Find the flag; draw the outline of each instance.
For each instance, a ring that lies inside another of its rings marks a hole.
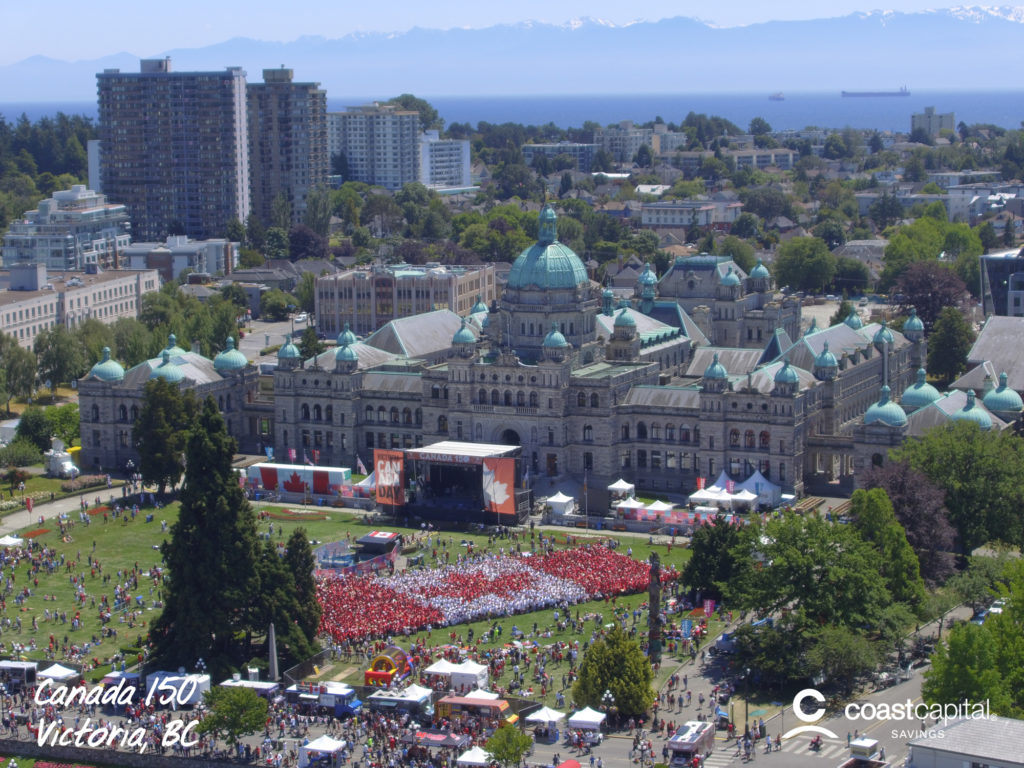
[[[360,457],[357,455],[357,460],[356,464],[357,472],[362,475],[366,475],[368,474],[367,470]]]
[[[308,454],[304,448],[304,464],[312,466],[313,465],[313,461],[311,461]]]
[[[697,486],[698,490],[703,490],[705,487],[705,478],[701,477],[697,477]]]
[[[296,450],[293,448],[289,448],[288,451],[289,460],[293,462],[296,460]]]
[[[735,493],[735,482],[732,480],[728,480],[726,485],[726,489],[729,494]]]
[[[264,451],[268,459],[273,459],[273,450],[274,450],[272,446],[265,446]]]
[[[313,460],[314,464],[318,464],[319,463],[320,455],[320,451],[317,449],[313,449]]]
[[[522,486],[525,490],[528,486],[530,475],[530,471],[528,466],[524,472],[523,479],[523,484]]]

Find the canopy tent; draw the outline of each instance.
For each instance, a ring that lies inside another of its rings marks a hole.
[[[499,698],[499,694],[478,688],[469,692],[464,695],[464,698],[469,698],[485,700],[495,700]]]
[[[545,723],[545,724],[557,722],[566,717],[565,714],[545,706],[525,718],[526,722],[536,723]]]
[[[607,485],[607,490],[613,493],[626,495],[635,493],[635,485],[623,479],[619,479],[614,483],[608,486]]]
[[[731,506],[732,498],[730,494],[720,489],[712,489],[706,488],[694,492],[689,497],[689,502],[701,505],[720,505]]]
[[[569,718],[568,723],[569,727],[574,729],[591,730],[598,730],[606,718],[605,714],[587,707],[575,713]]]
[[[22,546],[24,543],[24,539],[9,535],[0,536],[0,547],[9,547]]]
[[[356,484],[356,487],[366,488],[364,489],[372,490],[376,488],[375,477],[375,471],[373,471],[363,479],[363,480]]]
[[[75,670],[56,663],[47,668],[37,672],[37,677],[48,678],[55,681],[64,681],[78,676],[80,674]]]
[[[493,761],[490,755],[482,748],[478,746],[474,746],[457,758],[457,764],[461,765],[476,766],[489,766]]]
[[[457,669],[459,665],[453,664],[445,659],[441,659],[424,670],[424,673],[428,675],[438,675],[450,677],[453,671]]]
[[[732,482],[725,470],[723,469],[716,480],[709,489],[713,490],[727,491]]]
[[[750,491],[743,489],[745,490],[738,490],[734,493],[730,494],[733,503],[748,504],[758,500],[758,495]]]
[[[336,765],[342,750],[345,746],[346,742],[333,739],[325,734],[315,740],[301,746],[299,750],[299,757],[298,762],[299,768],[305,768],[318,757],[329,756],[331,765]]]
[[[658,513],[666,512],[674,508],[675,505],[658,500],[646,506],[646,509],[651,512]]]
[[[760,470],[757,470],[746,480],[738,485],[737,488],[757,494],[759,503],[766,504],[773,507],[777,506],[781,500],[781,487],[772,483],[764,477]]]
[[[468,660],[454,666],[451,672],[451,687],[455,690],[470,690],[482,688],[488,684],[488,666]]]
[[[644,503],[632,497],[619,502],[615,505],[618,510],[622,511],[636,509],[640,509],[644,507]]]
[[[575,500],[573,497],[566,495],[559,491],[554,496],[548,497],[545,503],[550,506],[555,514],[569,514],[573,511],[575,504]]]

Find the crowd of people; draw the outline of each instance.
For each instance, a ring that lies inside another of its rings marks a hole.
[[[617,552],[607,546],[599,544],[560,550],[549,550],[540,555],[527,557],[514,553],[460,554],[454,563],[435,569],[409,570],[390,576],[342,575],[320,572],[317,587],[322,610],[321,631],[337,641],[408,634],[419,630],[511,615],[639,591],[649,586],[650,564]],[[674,578],[674,572],[662,572],[662,579]]]

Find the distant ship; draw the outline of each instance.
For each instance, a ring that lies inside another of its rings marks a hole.
[[[842,97],[909,97],[911,94],[905,85],[897,91],[841,91]]]
[[[785,99],[783,92],[777,92],[771,94],[768,98],[773,101],[784,101]]]

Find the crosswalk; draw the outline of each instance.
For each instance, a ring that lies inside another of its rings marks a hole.
[[[834,765],[838,760],[848,756],[849,752],[845,740],[824,739],[820,750],[812,751],[809,747],[809,737],[798,737],[783,742],[781,753],[815,756],[824,760],[823,765]],[[745,764],[743,755],[736,753],[735,740],[727,741],[716,741],[715,751],[705,759],[705,768],[720,768]],[[771,766],[774,762],[780,768],[785,764],[784,755],[773,750],[770,754],[765,754],[763,742],[757,746],[756,754],[746,764],[760,764]]]

